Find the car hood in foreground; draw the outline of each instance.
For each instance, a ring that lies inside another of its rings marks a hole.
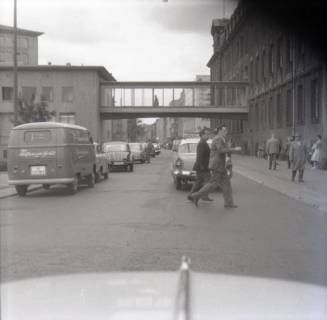
[[[183,170],[187,170],[192,171],[193,169],[194,164],[196,160],[196,154],[194,153],[178,153],[178,158],[182,160],[183,162]]]
[[[1,320],[36,320],[53,319],[57,320],[78,319],[88,319],[92,320],[107,319],[176,319],[176,311],[179,307],[176,303],[179,292],[180,274],[176,272],[156,273],[112,273],[78,274],[40,278],[4,283],[1,287]],[[286,281],[191,272],[189,276],[190,300],[189,307],[191,319],[282,319],[306,319],[325,320],[327,312],[327,289],[321,286]]]

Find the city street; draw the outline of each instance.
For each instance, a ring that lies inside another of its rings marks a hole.
[[[159,157],[152,160],[151,164],[135,165],[135,172],[112,172],[108,179],[100,182],[92,189],[82,187],[75,196],[67,195],[63,189],[34,191],[25,198],[11,197],[1,200],[1,253],[2,281],[58,274],[93,272],[149,270],[174,270],[178,268],[182,255],[191,257],[193,269],[199,271],[284,279],[326,285],[327,281],[327,221],[326,214],[256,183],[239,175],[233,177],[234,198],[239,208],[231,210],[224,209],[222,196],[218,193],[212,195],[215,201],[211,203],[199,202],[199,209],[186,199],[187,191],[175,191],[169,170],[172,153],[164,150]]]

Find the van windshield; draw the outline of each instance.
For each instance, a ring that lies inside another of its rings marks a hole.
[[[43,130],[41,131],[26,131],[24,134],[24,142],[27,144],[43,144],[51,142],[51,132],[48,130]]]
[[[104,152],[119,151],[117,152],[122,151],[128,151],[127,149],[127,145],[125,144],[108,144],[104,145]]]

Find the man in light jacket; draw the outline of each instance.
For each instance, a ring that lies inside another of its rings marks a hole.
[[[276,139],[274,133],[272,133],[271,138],[267,141],[266,148],[266,153],[268,154],[269,160],[269,169],[270,171],[273,167],[273,170],[276,170],[277,162],[277,157],[279,153],[280,149],[280,144],[279,140]]]

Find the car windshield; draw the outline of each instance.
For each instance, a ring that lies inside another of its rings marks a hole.
[[[104,152],[115,152],[124,151],[128,151],[127,149],[127,145],[125,144],[105,144],[104,147]]]
[[[142,149],[142,148],[141,144],[129,144],[131,151],[141,151]]]
[[[274,300],[258,314],[251,308],[268,294],[280,299],[285,295],[284,281],[327,288],[327,0],[66,0],[0,0],[0,283],[63,275],[69,280],[74,274],[95,274],[170,271],[177,271],[182,257],[190,257],[194,273],[217,278],[255,278],[257,291],[252,295],[238,286],[240,280],[206,288],[191,298],[203,315],[189,317],[195,320],[206,317],[205,310],[198,306],[199,301],[231,309],[241,301],[239,294],[245,296],[248,303],[243,310],[254,311],[251,315],[221,315],[212,319],[251,319],[298,320],[302,312],[279,317],[269,313],[289,310],[282,304],[277,306]],[[64,319],[126,318],[145,320],[141,303],[159,312],[166,304],[159,291],[142,288],[136,298],[116,299],[115,293],[123,290],[122,282],[114,280],[105,292],[89,291],[81,284],[76,294],[70,297],[93,302],[110,300],[125,314],[119,314],[108,308],[97,312],[94,318],[73,316]],[[40,294],[33,304],[44,312],[31,318],[16,306],[13,293],[0,289],[1,320],[44,319],[64,320],[41,305],[47,299]],[[327,320],[316,312],[317,294],[290,290],[295,302],[292,308],[301,308],[306,297],[312,314],[301,319]],[[54,280],[52,285],[40,289],[61,299],[60,287]],[[31,286],[29,290],[20,290],[20,301],[43,286]],[[276,290],[267,291],[266,280],[279,280]],[[136,276],[123,283],[136,290],[139,284]],[[18,13],[18,27],[12,26],[15,8]],[[150,284],[165,283],[165,277],[159,276]],[[236,295],[232,301],[225,301],[225,293]],[[152,319],[165,319],[154,311]],[[181,297],[176,287],[170,293]],[[135,317],[129,307],[139,309]],[[194,277],[195,287],[203,282]],[[327,291],[324,298],[327,313]],[[81,303],[80,311],[88,307]]]
[[[179,147],[179,152],[182,153],[196,153],[197,143],[184,143],[186,144],[181,144]]]

